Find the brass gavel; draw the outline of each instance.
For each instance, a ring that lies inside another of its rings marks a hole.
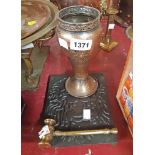
[[[118,132],[117,128],[107,129],[108,128],[102,129],[93,130],[89,130],[73,131],[53,131],[55,130],[54,127],[55,123],[56,125],[56,121],[53,119],[45,119],[44,121],[45,125],[47,125],[49,129],[50,133],[49,133],[42,137],[39,143],[41,145],[50,145],[50,142],[53,140],[54,136],[74,136],[89,135],[105,134],[117,134]]]

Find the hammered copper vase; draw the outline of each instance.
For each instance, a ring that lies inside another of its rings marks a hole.
[[[65,87],[69,94],[75,97],[81,98],[90,96],[91,95],[95,93],[98,87],[98,81],[92,77],[88,74],[88,65],[90,58],[94,58],[97,52],[96,47],[99,47],[99,43],[101,30],[100,23],[100,12],[96,9],[92,7],[80,5],[75,5],[77,6],[73,6],[67,7],[59,11],[58,17],[57,34],[59,42],[60,45],[67,54],[69,58],[73,68],[73,75],[72,75],[67,79],[65,83]]]

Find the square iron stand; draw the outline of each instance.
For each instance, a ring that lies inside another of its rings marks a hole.
[[[68,146],[75,145],[98,144],[103,144],[108,143],[113,144],[117,143],[117,134],[118,132],[114,125],[111,114],[108,101],[108,95],[106,90],[105,81],[103,74],[92,74],[92,77],[98,80],[99,86],[95,94],[89,97],[83,98],[77,98],[69,95],[65,88],[65,82],[68,76],[64,75],[54,76],[53,75],[49,77],[48,85],[46,93],[45,101],[41,117],[42,123],[46,118],[51,118],[56,121],[55,128],[55,135],[50,143],[53,146]],[[90,118],[84,119],[83,113],[86,109],[90,111]],[[56,133],[57,131],[64,134],[57,136]]]

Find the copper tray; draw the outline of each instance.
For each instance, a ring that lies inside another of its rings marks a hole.
[[[21,17],[22,15],[21,24],[21,38],[23,39],[27,37],[39,29],[49,20],[51,12],[48,6],[47,7],[44,3],[37,1],[22,1],[21,4]]]
[[[30,20],[26,22],[27,26],[23,24],[25,26],[25,30],[27,30],[27,33],[23,34],[22,33],[21,46],[22,46],[26,45],[40,38],[56,27],[56,13],[58,12],[58,8],[52,3],[48,1],[44,0],[24,0],[23,2],[22,0],[22,5],[31,5],[30,10],[31,14],[28,14],[24,17],[28,17],[26,18]],[[28,26],[31,26],[31,29],[28,30]],[[28,13],[27,9],[25,13]],[[32,9],[34,6],[35,10]],[[25,10],[21,11],[24,13]],[[39,26],[34,26],[37,24]],[[34,18],[36,19],[38,20],[34,20]],[[40,14],[37,13],[41,12],[40,13]],[[24,28],[23,26],[22,28]]]

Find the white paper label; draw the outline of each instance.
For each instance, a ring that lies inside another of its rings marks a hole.
[[[90,120],[91,118],[91,114],[90,109],[83,109],[83,119],[85,119]]]
[[[108,29],[114,29],[115,25],[116,24],[109,24]]]
[[[58,39],[59,41],[60,46],[64,47],[64,48],[68,49],[68,47],[67,43],[64,39],[60,38]]]
[[[131,72],[130,71],[129,75],[132,80],[133,78],[133,73]]]
[[[40,130],[42,131],[38,132],[39,136],[40,139],[47,134],[51,133],[50,132],[49,129],[47,125],[46,125]]]
[[[33,43],[29,43],[31,44],[28,44],[22,47],[22,49],[34,48],[34,47]]]
[[[88,153],[84,155],[91,155],[91,149],[88,149]]]
[[[83,51],[88,50],[90,50],[92,45],[92,40],[84,40],[76,39],[72,39],[70,42],[70,49],[75,50]]]

